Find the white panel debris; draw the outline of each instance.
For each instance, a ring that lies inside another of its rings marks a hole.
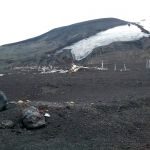
[[[45,117],[50,117],[50,114],[49,113],[45,113],[44,116]]]
[[[4,76],[4,74],[0,74],[0,77]]]

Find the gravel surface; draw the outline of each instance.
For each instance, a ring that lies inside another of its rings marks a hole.
[[[93,72],[87,71],[83,71],[72,74],[45,74],[22,73],[5,75],[0,78],[0,89],[3,90],[9,99],[8,109],[4,111],[0,112],[0,123],[4,120],[10,120],[14,122],[15,126],[12,128],[0,129],[0,150],[69,150],[146,150],[150,149],[150,80],[150,71],[143,71],[116,72],[106,71],[97,71]],[[15,103],[19,100],[30,100],[32,105],[45,108],[46,106],[47,111],[50,115],[50,117],[46,119],[46,126],[42,128],[33,130],[29,130],[23,127],[20,119],[21,117],[21,112],[20,107]]]

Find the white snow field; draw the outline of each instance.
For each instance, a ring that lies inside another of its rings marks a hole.
[[[102,32],[100,32],[95,35],[91,36],[90,37],[79,41],[70,46],[68,46],[62,49],[71,49],[71,52],[74,59],[78,61],[83,59],[89,55],[93,50],[95,48],[100,46],[104,46],[110,44],[114,42],[121,41],[132,41],[140,39],[144,37],[149,37],[150,35],[150,34],[149,34],[142,32],[141,31],[136,25],[130,24],[128,25],[124,25],[115,27]]]
[[[144,26],[142,27],[150,32],[150,19],[145,19],[141,21],[138,23],[138,24],[142,26]]]

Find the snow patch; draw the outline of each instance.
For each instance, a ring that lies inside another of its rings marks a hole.
[[[102,32],[100,32],[95,35],[77,42],[70,46],[68,46],[62,49],[71,49],[72,56],[73,56],[75,60],[81,60],[88,56],[93,50],[93,49],[97,47],[102,46],[108,45],[114,42],[121,41],[133,41],[138,40],[141,38],[145,37],[149,37],[150,35],[142,32],[141,31],[138,27],[132,24],[129,25],[125,25],[112,28]]]
[[[145,20],[141,20],[141,21],[137,23],[142,26],[144,26],[142,27],[150,32],[150,19],[143,19]]]

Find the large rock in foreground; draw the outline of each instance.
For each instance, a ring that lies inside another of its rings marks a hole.
[[[45,126],[45,124],[46,124],[44,115],[42,115],[36,107],[32,106],[28,107],[23,110],[23,118],[22,122],[23,120],[23,125],[27,128],[31,129],[38,128]]]
[[[0,111],[4,110],[5,109],[6,109],[8,101],[8,100],[5,94],[1,91],[0,92]]]

